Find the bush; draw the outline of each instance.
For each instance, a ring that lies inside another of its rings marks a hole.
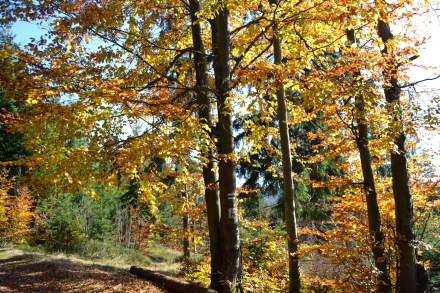
[[[73,251],[86,237],[84,229],[85,224],[83,218],[77,205],[75,205],[70,195],[61,195],[58,197],[49,197],[43,200],[38,207],[39,214],[35,237],[37,242],[41,242],[53,249],[57,249],[67,251]]]
[[[115,229],[114,218],[116,206],[116,199],[106,198],[94,199],[84,193],[76,194],[62,194],[58,196],[50,196],[42,200],[37,207],[36,234],[36,242],[43,243],[54,249],[59,249],[65,251],[76,251],[83,241],[88,240],[94,240],[105,241],[114,239]]]
[[[33,202],[32,195],[28,188],[25,186],[21,186],[17,188],[14,182],[15,178],[8,178],[8,175],[5,171],[0,174],[0,241],[3,242],[24,243],[27,241],[31,231],[30,226],[34,215],[32,211]]]

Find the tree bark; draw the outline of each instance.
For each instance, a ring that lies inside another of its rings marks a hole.
[[[220,205],[219,198],[216,186],[216,175],[214,169],[215,168],[213,150],[209,149],[202,155],[207,159],[207,163],[202,167],[205,189],[205,199],[207,212],[209,236],[210,240],[211,270],[211,282],[210,287],[216,290],[220,289],[221,256],[220,245],[221,241],[220,234]],[[192,35],[194,51],[194,57],[196,77],[196,85],[198,108],[198,114],[212,131],[213,127],[211,113],[211,104],[207,90],[208,83],[207,70],[207,64],[202,36],[201,27],[196,14],[200,10],[200,6],[198,0],[190,0],[190,10]]]
[[[219,148],[218,152],[219,160],[219,181],[221,212],[221,220],[220,218],[222,241],[222,288],[224,292],[235,292],[237,287],[237,282],[239,271],[239,256],[240,246],[238,216],[238,205],[236,191],[235,166],[232,123],[232,111],[229,98],[230,70],[229,64],[230,48],[230,38],[228,28],[228,17],[229,13],[227,7],[222,7],[214,19],[211,20],[213,63],[214,72],[218,113],[218,136]]]
[[[397,79],[398,67],[397,62],[391,48],[389,46],[389,41],[393,40],[393,36],[389,24],[379,19],[377,28],[379,36],[384,44],[384,48],[382,52],[386,62],[385,68],[383,73],[385,82],[384,87],[385,96],[393,122],[396,124],[397,128],[394,140],[395,147],[391,151],[392,186],[395,204],[396,229],[399,263],[397,291],[401,293],[412,293],[416,292],[416,262],[414,244],[414,236],[412,228],[413,214],[412,198],[409,187],[405,146],[405,134],[403,128],[400,100],[400,95],[401,91]]]
[[[367,211],[369,231],[372,244],[372,250],[376,268],[378,269],[380,273],[378,277],[378,292],[390,293],[392,290],[390,278],[388,270],[388,263],[384,251],[384,235],[381,228],[381,218],[378,204],[374,178],[368,141],[368,127],[365,116],[365,101],[363,96],[357,94],[355,97],[355,119],[357,123],[357,133],[356,142],[359,152],[363,177],[364,178],[363,185],[366,195]],[[350,44],[354,44],[356,42],[354,29],[347,30],[347,38]],[[355,72],[354,77],[360,76],[360,72]]]
[[[284,208],[286,227],[288,238],[289,279],[289,292],[299,293],[301,288],[300,279],[297,229],[294,186],[293,181],[292,162],[290,150],[290,146],[289,129],[287,119],[287,110],[285,97],[285,93],[282,81],[278,81],[276,94],[277,98],[277,113],[279,121],[279,129],[281,144],[282,156],[284,199]],[[273,29],[273,38],[274,60],[274,64],[282,64],[281,40],[278,35],[277,24],[274,22]],[[275,0],[270,0],[270,4],[275,4]]]
[[[190,218],[187,210],[185,213],[182,218],[183,226],[183,242],[182,240],[183,248],[183,260],[182,260],[184,264],[189,262],[190,256],[190,240],[189,236],[190,232],[189,226]],[[188,202],[188,195],[184,194],[185,201]]]

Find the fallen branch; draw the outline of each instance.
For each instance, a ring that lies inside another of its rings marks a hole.
[[[189,292],[196,293],[216,293],[217,291],[207,288],[205,288],[197,284],[188,282],[171,277],[161,274],[157,272],[132,266],[129,271],[132,274],[152,282],[175,293],[185,293]]]

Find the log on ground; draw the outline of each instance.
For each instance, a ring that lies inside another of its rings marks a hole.
[[[144,269],[134,266],[129,269],[130,273],[139,277],[145,279],[158,285],[173,292],[180,293],[185,293],[189,292],[198,293],[215,293],[218,292],[212,289],[205,288],[197,284],[181,280],[168,276],[161,274],[157,272],[146,269]]]

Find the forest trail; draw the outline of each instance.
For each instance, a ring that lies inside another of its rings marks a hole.
[[[151,293],[168,292],[157,287],[151,283],[132,276],[128,271],[112,266],[93,263],[69,257],[30,252],[17,249],[2,248],[0,251],[0,292],[17,293],[33,293],[40,292],[42,293],[59,292],[137,292]]]

